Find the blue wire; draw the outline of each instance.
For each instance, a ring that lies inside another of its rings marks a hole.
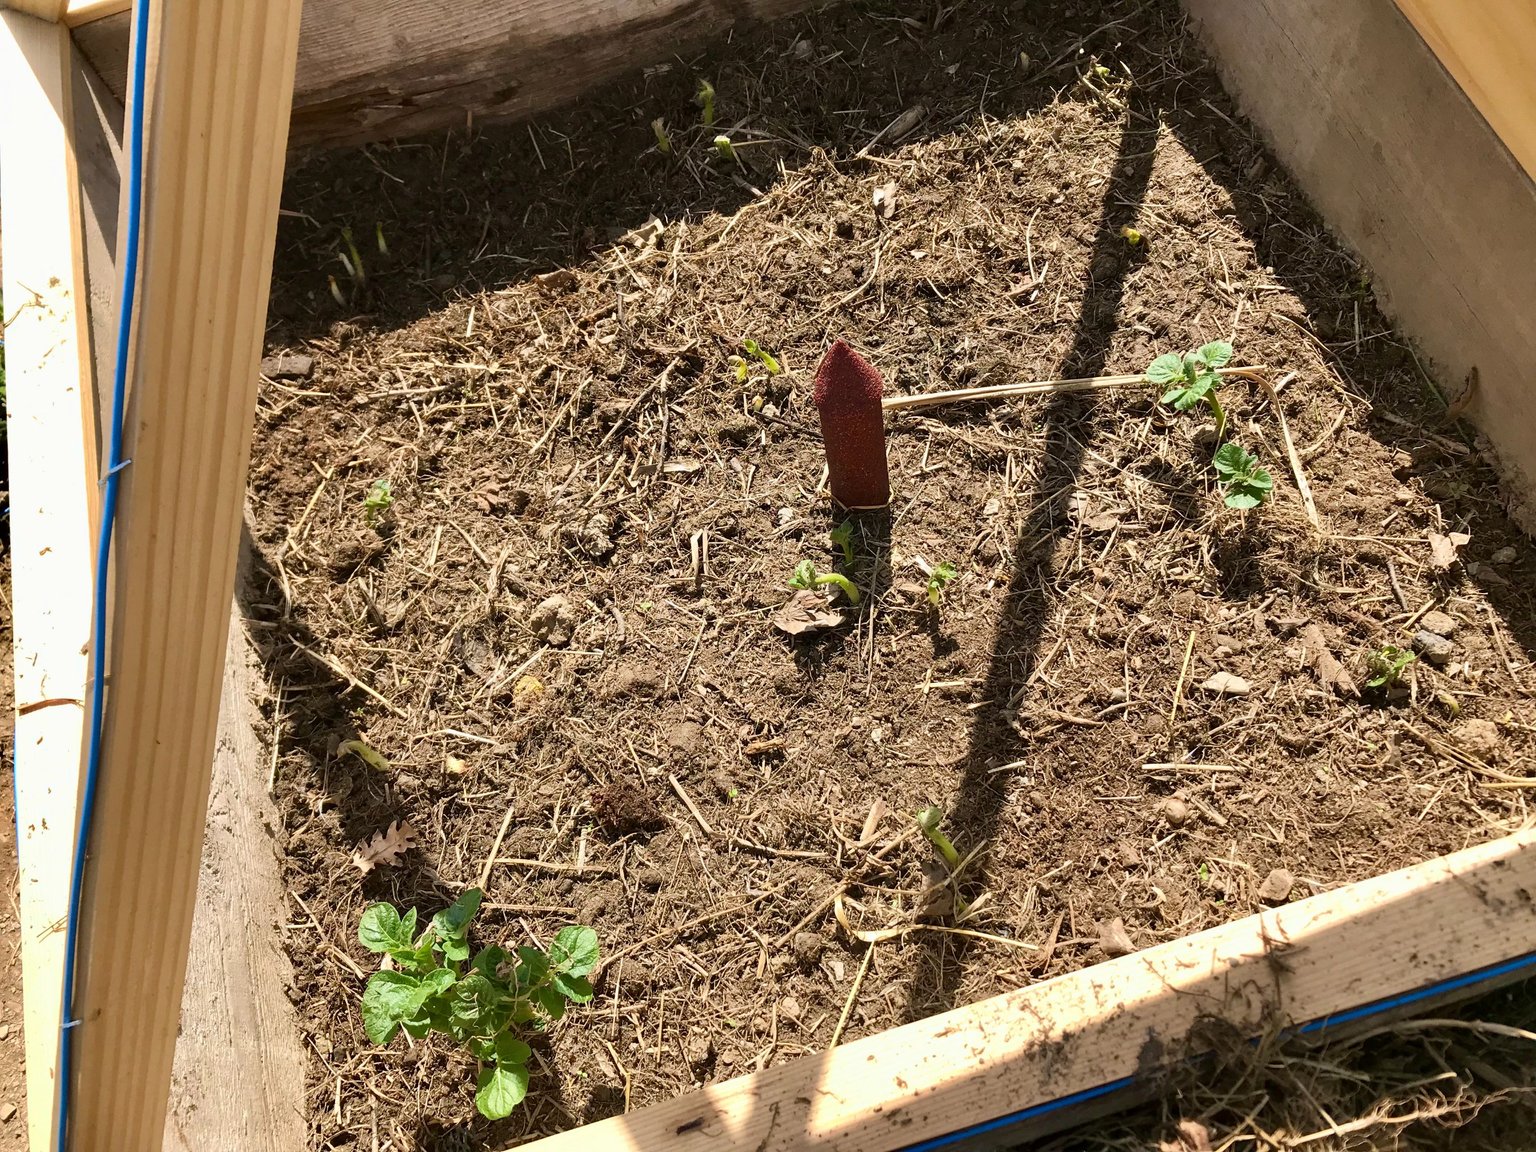
[[[142,206],[148,0],[133,0],[133,27],[131,40],[127,198],[127,213],[109,437],[108,467],[103,482],[100,528],[96,555],[89,742],[71,875],[62,990],[64,1012],[59,1045],[59,1100],[55,1144],[56,1152],[65,1152],[70,1098],[72,1029],[81,1022],[75,1017],[75,973],[81,898],[97,781],[101,769],[107,638],[108,574],[119,481],[123,467],[123,428],[131,329],[138,272]]]

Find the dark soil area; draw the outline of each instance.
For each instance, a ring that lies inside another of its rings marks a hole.
[[[301,1019],[309,1034],[313,1148],[495,1148],[613,1114],[1225,921],[1481,841],[1521,822],[1533,739],[1532,547],[1502,514],[1491,468],[1372,303],[1368,273],[1345,255],[1230,105],[1172,3],[1017,4],[855,6],[748,30],[697,58],[675,59],[546,121],[311,159],[289,174],[268,350],[314,358],[262,386],[250,483],[257,594],[246,609],[275,693],[276,767]],[[544,943],[571,921],[596,927],[606,954],[594,1003],[538,1039],[528,1103],[496,1126],[473,1114],[474,1061],[439,1040],[373,1048],[360,1027],[358,915],[377,898],[431,912],[485,880],[479,940]],[[1275,476],[1273,501],[1247,514],[1224,507],[1211,472],[1209,421],[1159,405],[1151,386],[889,413],[891,511],[858,519],[851,565],[835,546],[810,374],[838,336],[870,358],[894,393],[1143,370],[1155,356],[1225,338],[1279,390],[1232,378],[1221,389],[1232,432]],[[850,574],[866,594],[839,629],[791,641],[772,626],[797,561]],[[1409,643],[1430,624],[1440,637],[1392,691],[1358,694],[1374,650]],[[419,847],[363,875],[352,850],[399,820],[417,831]],[[952,883],[911,820],[932,804],[967,864]],[[1322,527],[1311,527],[1282,440],[1281,414],[1311,484]],[[926,575],[946,561],[960,572],[932,607]],[[387,757],[387,771],[337,749],[355,738]],[[692,99],[702,77],[716,88],[714,126]],[[784,368],[773,376],[743,349],[751,338]],[[1432,537],[1471,537],[1437,565]],[[904,929],[871,946],[855,933]]]

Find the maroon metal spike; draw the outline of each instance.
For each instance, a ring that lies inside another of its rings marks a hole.
[[[817,370],[814,383],[814,402],[819,412],[831,492],[837,503],[848,510],[885,508],[890,502],[890,491],[882,408],[883,382],[879,372],[840,338],[829,348]]]

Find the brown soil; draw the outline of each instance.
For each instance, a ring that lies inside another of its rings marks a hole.
[[[258,595],[245,607],[277,693],[278,767],[299,1007],[309,1038],[312,1147],[503,1147],[827,1047],[850,1000],[847,1039],[1103,960],[1116,919],[1138,949],[1250,913],[1273,869],[1289,870],[1295,898],[1485,840],[1524,817],[1523,791],[1485,787],[1533,751],[1531,548],[1501,513],[1491,469],[1371,303],[1367,274],[1342,253],[1225,98],[1171,3],[1027,7],[998,1],[910,16],[850,8],[743,32],[704,56],[665,65],[538,124],[312,159],[289,178],[274,290],[271,347],[315,356],[314,376],[263,385],[250,483]],[[1327,530],[1310,530],[1265,393],[1236,379],[1223,388],[1234,432],[1276,475],[1274,502],[1246,516],[1221,506],[1200,417],[1173,413],[1147,388],[890,415],[891,515],[862,518],[853,574],[869,595],[845,628],[791,643],[770,625],[798,559],[839,567],[809,379],[820,354],[839,335],[866,353],[895,393],[1141,369],[1157,354],[1231,337],[1243,362],[1269,365]],[[373,1049],[360,1029],[357,918],[372,899],[438,908],[489,873],[480,940],[545,941],[572,920],[598,929],[608,958],[593,1006],[539,1039],[529,1103],[496,1126],[474,1117],[472,1061],[441,1041]],[[1414,663],[1391,698],[1339,696],[1312,668],[1304,636],[1319,636],[1358,684],[1371,650],[1408,641],[1430,608],[1458,624],[1448,664]],[[932,803],[968,864],[958,888],[983,939],[924,929],[881,944],[850,999],[866,946],[837,925],[834,896],[854,930],[954,923],[927,885],[934,857],[910,819]],[[419,830],[421,848],[362,877],[351,849],[398,819]],[[786,368],[739,384],[730,361],[752,337]],[[937,611],[923,597],[924,564],[960,568]],[[1459,563],[1435,570],[1428,536],[1467,531]],[[718,125],[703,128],[691,97],[702,75],[717,88]],[[390,759],[388,772],[335,750],[357,736]],[[1246,697],[1200,687],[1219,671],[1250,682]],[[345,228],[362,252],[366,283],[342,267]],[[363,500],[382,479],[393,503],[369,524]],[[920,102],[925,116],[899,141],[887,127]],[[669,124],[672,159],[653,149],[656,116]],[[737,164],[708,143],[721,130],[737,140]],[[874,190],[894,184],[894,210],[875,209]]]
[[[14,729],[7,727],[0,742],[4,771],[0,773],[0,891],[5,896],[0,908],[0,939],[7,941],[0,953],[0,1147],[26,1147],[27,1127],[18,878],[13,787]],[[14,699],[9,533],[5,529],[0,547],[0,584],[5,593],[0,603],[0,714],[12,715]],[[0,502],[9,494],[0,492]],[[1,477],[0,486],[9,487]]]

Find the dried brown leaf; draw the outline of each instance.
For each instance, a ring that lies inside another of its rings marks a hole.
[[[1452,532],[1448,536],[1430,532],[1427,537],[1431,550],[1431,565],[1438,570],[1447,570],[1457,562],[1459,548],[1470,542],[1471,538],[1469,534]]]
[[[795,593],[791,598],[774,616],[773,623],[776,628],[792,636],[834,629],[845,623],[845,613],[831,609],[823,592],[802,590]]]
[[[1352,698],[1359,697],[1358,689],[1349,673],[1329,650],[1321,630],[1317,625],[1308,623],[1302,630],[1301,635],[1311,667],[1321,683],[1343,697]]]
[[[386,830],[374,834],[372,838],[359,844],[353,854],[352,861],[365,875],[379,865],[396,866],[405,852],[416,846],[417,832],[409,823],[394,820]]]

